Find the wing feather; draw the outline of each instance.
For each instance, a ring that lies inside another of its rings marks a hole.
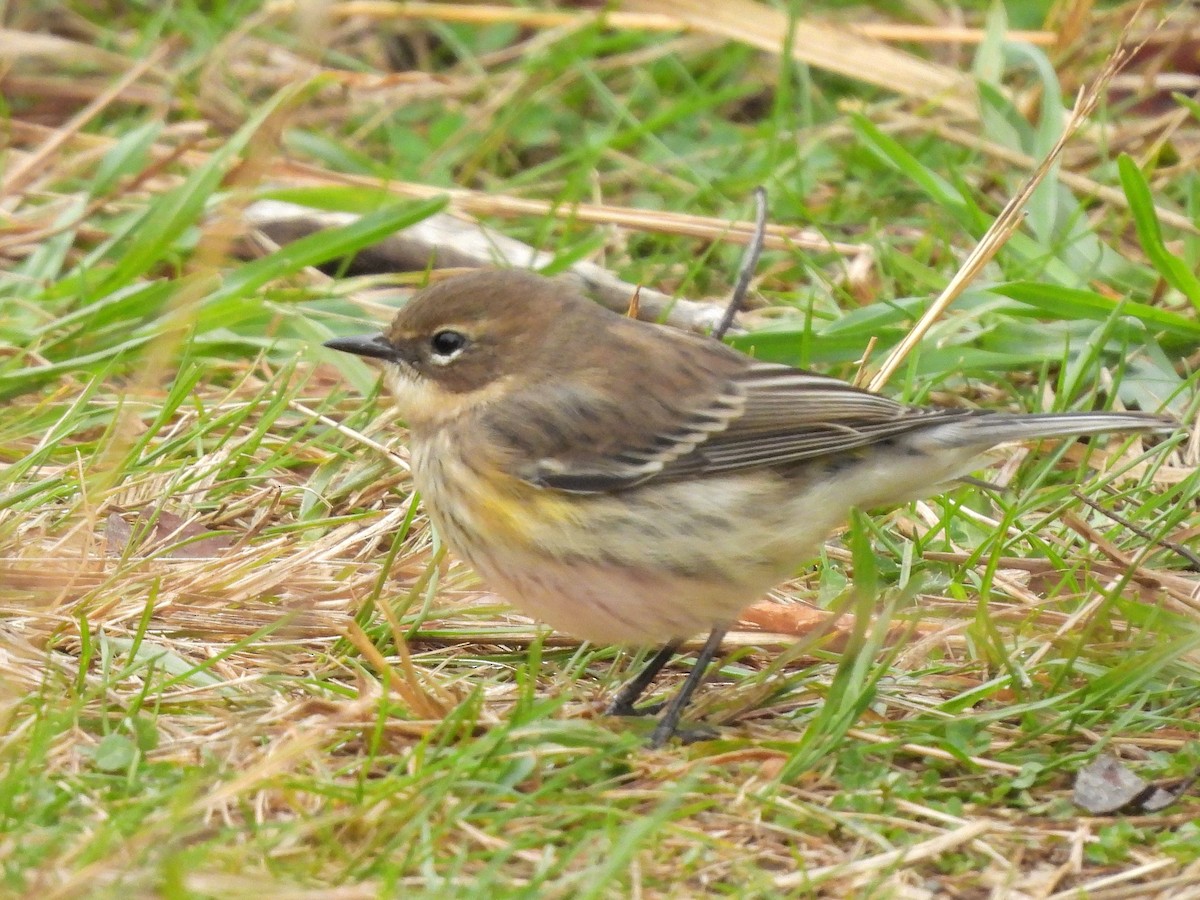
[[[624,352],[605,364],[612,377],[635,380],[637,391],[617,392],[592,386],[604,382],[576,379],[536,384],[522,396],[506,400],[507,421],[499,421],[494,414],[487,423],[498,438],[509,446],[514,473],[531,484],[584,493],[618,491],[651,481],[780,466],[860,448],[931,424],[971,415],[966,411],[918,409],[857,388],[840,380],[781,365],[756,361],[711,340],[673,331],[679,353],[670,372],[654,369],[644,355],[658,348],[638,345],[639,332],[631,332]]]

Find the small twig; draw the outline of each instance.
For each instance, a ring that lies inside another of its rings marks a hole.
[[[1190,550],[1181,544],[1156,536],[1117,513],[1102,506],[1091,499],[1075,488],[1071,493],[1075,498],[1114,521],[1143,539],[1172,551],[1186,560],[1191,570],[1200,571],[1200,555]]]
[[[833,877],[842,879],[872,874],[901,865],[910,866],[916,862],[939,857],[977,839],[987,832],[998,829],[997,823],[985,819],[961,820],[958,827],[921,842],[843,864],[832,864],[776,877],[775,885],[777,889],[787,889],[809,887]]]
[[[738,278],[731,298],[719,323],[712,333],[713,338],[722,340],[741,308],[764,244],[767,215],[767,195],[764,187],[760,186],[755,189],[756,214],[754,233],[747,245],[739,271]]]
[[[295,410],[322,423],[357,442],[370,448],[399,466],[406,471],[410,471],[411,467],[409,461],[388,447],[362,433],[310,408],[299,401],[293,400],[287,405]]]
[[[869,338],[866,346],[857,362],[858,368],[852,383],[856,387],[862,387],[866,382],[869,376],[868,362],[873,352],[878,340],[876,335],[873,335]]]
[[[608,6],[598,9],[566,10],[513,8],[496,4],[431,2],[413,0],[403,4],[347,1],[329,6],[328,14],[342,19],[361,17],[378,20],[397,19],[437,19],[444,22],[461,22],[475,24],[513,23],[529,28],[580,28],[593,25],[616,30],[642,30],[652,32],[678,32],[686,27],[678,18],[667,13],[617,10]],[[986,30],[979,28],[915,25],[886,22],[863,22],[844,25],[852,32],[881,42],[947,43],[980,44],[987,38]],[[1008,30],[1004,38],[1044,46],[1052,46],[1058,36],[1052,30]],[[278,15],[293,14],[298,4],[293,0],[275,0],[266,6],[268,12]]]

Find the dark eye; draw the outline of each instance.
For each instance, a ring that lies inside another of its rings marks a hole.
[[[430,345],[435,355],[443,357],[454,357],[468,345],[468,338],[460,332],[448,329],[435,332],[430,341]]]

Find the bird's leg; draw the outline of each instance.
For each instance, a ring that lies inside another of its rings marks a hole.
[[[634,705],[645,691],[676,653],[682,641],[676,640],[664,645],[636,676],[622,687],[607,710],[605,714],[619,716],[633,716],[656,713],[663,705],[657,704],[640,710]]]
[[[656,748],[665,744],[676,732],[682,712],[701,681],[715,656],[728,629],[724,626],[715,626],[698,655],[694,666],[676,695],[668,703],[651,736],[650,746]]]

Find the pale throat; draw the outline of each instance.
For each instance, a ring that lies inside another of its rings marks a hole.
[[[429,378],[421,376],[401,365],[390,364],[385,367],[384,382],[393,395],[401,414],[410,427],[423,428],[438,427],[460,416],[465,412],[495,400],[506,390],[508,378],[500,378],[482,388],[467,392],[456,392],[445,389]]]

